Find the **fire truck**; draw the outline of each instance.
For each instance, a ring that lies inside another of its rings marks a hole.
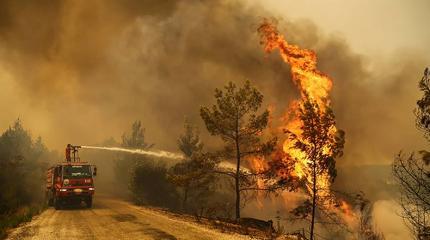
[[[84,202],[88,208],[92,208],[93,197],[95,190],[93,176],[97,175],[97,167],[86,162],[81,162],[78,152],[79,146],[74,146],[68,143],[66,150],[66,161],[61,163],[56,164],[48,169],[46,173],[46,198],[49,206],[53,206],[57,209],[60,209],[65,206],[72,204],[80,204]]]

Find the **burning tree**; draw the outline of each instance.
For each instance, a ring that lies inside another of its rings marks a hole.
[[[307,217],[310,212],[311,221],[310,230],[311,240],[313,240],[316,211],[318,204],[322,208],[325,203],[332,201],[332,196],[329,191],[328,184],[332,183],[336,177],[335,158],[342,154],[343,146],[343,132],[339,131],[337,135],[334,127],[335,123],[334,114],[330,109],[322,110],[315,101],[308,99],[300,105],[298,116],[301,122],[300,135],[287,129],[286,131],[291,142],[291,148],[298,151],[299,155],[292,155],[286,156],[296,163],[300,172],[298,172],[306,187],[306,193],[310,196],[310,201],[304,202],[310,207],[306,208],[300,207],[301,211],[296,213]]]
[[[116,161],[114,170],[116,177],[118,180],[119,187],[122,191],[126,190],[131,180],[129,176],[132,172],[138,161],[146,158],[146,156],[130,155],[119,155],[120,161]],[[142,125],[141,121],[134,121],[131,126],[130,132],[123,133],[122,138],[121,147],[128,148],[140,149],[145,150],[152,148],[154,144],[151,144],[146,141],[145,130]],[[125,191],[123,194],[127,194]]]
[[[403,217],[410,227],[411,231],[415,238],[419,240],[426,239],[430,239],[430,226],[429,222],[430,214],[430,152],[424,151],[420,151],[421,157],[416,157],[413,153],[408,156],[405,156],[399,153],[394,160],[392,168],[394,177],[397,182],[400,189],[400,198],[399,203],[403,211]],[[415,110],[417,128],[423,131],[425,137],[430,141],[430,71],[426,67],[423,77],[419,83],[419,88],[424,94],[422,98],[416,102],[418,107]]]
[[[261,136],[268,123],[269,111],[267,110],[260,114],[257,114],[258,109],[262,106],[263,95],[247,81],[244,86],[238,89],[234,83],[230,82],[225,86],[224,91],[219,89],[215,89],[215,96],[217,104],[212,106],[212,108],[204,107],[200,108],[200,114],[209,132],[213,135],[220,136],[225,143],[225,149],[219,153],[220,157],[224,159],[235,159],[235,171],[218,171],[218,173],[222,173],[234,179],[235,193],[236,197],[235,206],[235,210],[236,219],[240,219],[241,194],[249,190],[257,189],[249,186],[254,184],[253,175],[248,172],[244,171],[241,167],[243,159],[252,156],[262,156],[272,151],[276,144],[276,138],[270,140],[262,143]]]
[[[283,157],[279,160],[289,166],[293,161],[294,167],[292,174],[304,183],[304,191],[308,194],[309,198],[305,203],[293,212],[304,217],[310,216],[310,240],[314,239],[314,231],[316,210],[323,207],[334,208],[337,204],[331,191],[330,187],[336,176],[335,159],[342,154],[344,139],[344,132],[336,128],[334,115],[330,107],[329,95],[332,87],[332,80],[316,68],[317,62],[317,57],[314,51],[303,49],[295,45],[289,44],[279,32],[274,22],[265,19],[258,29],[264,50],[268,53],[278,50],[283,60],[291,66],[292,80],[298,88],[301,98],[291,103],[285,127],[288,137],[283,146]],[[280,170],[280,175],[284,175]]]

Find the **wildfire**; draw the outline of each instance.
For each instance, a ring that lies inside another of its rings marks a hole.
[[[341,201],[340,207],[343,211],[349,215],[353,214],[352,213],[352,210],[351,210],[349,205],[344,201]]]
[[[284,61],[291,66],[292,79],[300,91],[302,100],[306,95],[314,101],[316,101],[320,108],[325,109],[330,103],[328,97],[332,87],[332,80],[327,76],[318,70],[316,69],[317,61],[317,57],[315,52],[307,49],[303,49],[298,46],[290,44],[286,41],[282,35],[280,35],[275,25],[266,20],[259,28],[259,31],[262,37],[262,43],[266,52],[269,53],[273,52],[275,49],[279,49],[280,54]]]
[[[266,163],[266,161],[264,161],[263,157],[258,157],[256,158],[251,158],[249,159],[249,163],[252,169],[254,169],[257,174],[260,173],[264,172],[267,168],[268,167]],[[260,208],[264,207],[263,206],[263,201],[262,203],[263,196],[263,192],[259,191],[257,191],[257,206]],[[265,184],[262,178],[257,178],[257,186],[259,189],[263,189],[265,188]]]
[[[280,183],[285,182],[293,183],[289,186],[294,189],[304,182],[306,186],[307,193],[312,196],[314,200],[318,201],[318,206],[339,217],[351,228],[356,224],[354,209],[347,202],[337,197],[331,186],[333,177],[330,169],[315,165],[315,160],[309,154],[313,154],[299,148],[304,145],[309,146],[311,141],[307,132],[303,133],[303,129],[307,130],[304,124],[307,120],[301,114],[307,106],[308,101],[312,103],[312,106],[322,121],[328,116],[332,116],[330,111],[330,94],[333,84],[332,79],[317,69],[317,57],[315,52],[289,43],[278,31],[276,27],[272,22],[265,20],[258,29],[264,49],[267,54],[278,50],[284,62],[290,65],[292,80],[299,90],[300,97],[291,102],[287,112],[283,118],[282,130],[287,130],[291,137],[286,139],[282,145],[282,151],[277,151],[271,155],[270,169],[274,171]],[[327,141],[320,141],[318,146],[319,156],[327,156],[321,160],[340,155],[333,143],[343,137],[343,132],[337,129],[334,121],[325,121],[331,125],[325,125],[321,133]],[[269,167],[263,158],[253,158],[248,160],[251,168],[255,173],[264,172]],[[285,202],[291,203],[291,194],[282,193],[281,195]],[[264,188],[265,183],[262,179],[257,181],[258,188]],[[262,207],[261,199],[257,198],[258,205]],[[320,143],[324,143],[321,148]]]
[[[309,99],[315,102],[322,111],[325,112],[330,105],[329,95],[332,88],[332,80],[326,75],[317,69],[317,57],[315,52],[311,50],[301,48],[297,45],[289,44],[278,31],[275,25],[266,20],[260,26],[258,30],[261,36],[261,43],[264,47],[265,53],[270,53],[278,49],[283,60],[291,66],[292,79],[294,83],[298,88],[301,98],[294,101],[290,106],[286,117],[286,121],[283,128],[295,134],[300,138],[301,134],[302,121],[298,117],[298,112],[304,100]],[[290,140],[286,140],[283,145],[283,150],[286,155],[296,160],[294,168],[294,175],[300,178],[307,178],[308,188],[310,187],[312,181],[311,177],[306,174],[305,169],[308,169],[310,164],[308,156],[303,152],[293,147],[295,142]],[[318,189],[329,189],[331,184],[328,174],[321,174],[317,180],[317,185]],[[336,134],[337,130],[334,124],[331,128],[331,134]],[[325,194],[329,194],[326,190]]]

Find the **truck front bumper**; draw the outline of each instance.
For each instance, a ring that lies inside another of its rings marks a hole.
[[[62,188],[57,191],[56,195],[57,197],[66,198],[87,198],[90,196],[94,195],[94,188],[92,187],[90,188]]]

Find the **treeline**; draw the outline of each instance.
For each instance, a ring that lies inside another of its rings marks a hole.
[[[229,219],[240,219],[240,211],[253,196],[257,187],[257,178],[259,174],[249,167],[248,160],[252,157],[263,157],[272,153],[276,144],[276,138],[262,136],[268,123],[269,114],[267,110],[260,111],[263,98],[262,94],[248,82],[239,87],[230,82],[222,89],[216,89],[215,96],[217,104],[212,107],[201,107],[200,113],[209,133],[220,138],[224,143],[224,148],[218,151],[208,152],[200,138],[198,129],[189,121],[185,120],[183,133],[177,137],[178,150],[182,152],[184,159],[173,164],[171,160],[165,161],[141,155],[121,155],[116,163],[115,170],[116,179],[131,191],[133,200],[137,203],[163,207],[196,215]],[[155,145],[146,140],[145,131],[140,121],[136,121],[131,127],[131,131],[124,133],[120,146],[128,148],[135,148],[149,150]]]
[[[199,130],[189,121],[185,120],[183,133],[177,137],[178,150],[182,152],[184,159],[173,164],[169,161],[157,160],[141,155],[122,155],[115,168],[116,176],[131,192],[133,200],[138,204],[157,206],[194,215],[198,218],[202,217],[215,218],[246,225],[250,223],[267,227],[270,231],[274,230],[270,222],[242,217],[241,211],[245,205],[259,194],[278,194],[284,191],[303,192],[304,201],[296,208],[292,209],[288,216],[309,226],[309,230],[303,234],[314,238],[314,227],[324,221],[331,224],[333,229],[327,233],[330,239],[345,237],[352,234],[360,239],[384,239],[383,235],[374,227],[372,217],[372,203],[361,194],[340,197],[336,194],[325,195],[321,192],[329,192],[333,189],[322,189],[316,184],[322,175],[329,177],[330,183],[336,179],[335,159],[342,154],[344,139],[344,132],[339,130],[335,135],[330,130],[335,123],[333,111],[322,112],[314,102],[308,99],[300,106],[299,118],[302,122],[303,140],[285,129],[286,138],[296,143],[290,147],[309,156],[309,167],[303,170],[304,176],[313,176],[310,182],[306,178],[298,178],[294,173],[294,166],[296,159],[284,154],[278,143],[277,138],[266,131],[269,121],[269,111],[260,109],[263,101],[263,95],[247,81],[242,87],[230,82],[224,88],[215,90],[215,104],[209,107],[202,107],[199,112],[209,134],[223,141],[223,147],[216,151],[207,151],[200,137]],[[145,139],[145,130],[139,120],[132,125],[131,130],[123,135],[121,146],[129,148],[152,149],[154,145]],[[342,199],[349,202],[356,215],[358,226],[348,226],[336,212],[342,212],[333,208],[340,208]],[[277,231],[281,235],[284,228],[278,222]],[[257,167],[252,165],[257,158],[261,165]],[[327,202],[331,203],[332,208],[325,206]],[[307,187],[313,186],[312,191]]]
[[[44,202],[44,182],[45,178],[44,173],[48,165],[48,162],[55,157],[55,153],[49,152],[40,137],[36,138],[32,137],[29,131],[25,130],[20,120],[18,120],[4,132],[0,135],[0,238],[5,236],[5,228],[14,227],[22,221],[30,220],[33,215],[42,209]]]
[[[144,155],[106,152],[90,153],[82,158],[98,165],[100,170],[96,182],[98,192],[102,189],[122,195],[128,193],[137,204],[156,206],[195,215],[197,217],[219,218],[239,222],[248,219],[241,217],[241,209],[259,193],[279,193],[283,191],[301,191],[304,195],[304,202],[290,213],[297,219],[308,220],[323,220],[324,211],[321,199],[321,189],[317,192],[315,186],[320,175],[327,175],[332,183],[336,176],[335,159],[342,152],[344,138],[343,133],[334,136],[329,130],[334,124],[334,115],[330,110],[324,115],[312,101],[307,101],[301,105],[300,120],[304,123],[301,130],[305,133],[306,140],[301,142],[293,133],[285,131],[287,138],[297,143],[291,147],[310,156],[311,168],[303,170],[304,174],[312,175],[313,191],[309,191],[307,178],[298,178],[293,174],[295,159],[291,158],[284,161],[287,157],[279,147],[277,138],[266,131],[269,121],[269,111],[260,109],[263,101],[263,95],[247,81],[242,87],[230,82],[224,88],[214,90],[215,105],[200,108],[200,115],[209,134],[223,141],[223,146],[216,151],[208,151],[200,137],[199,130],[189,121],[185,120],[183,133],[177,137],[177,145],[184,157],[180,160],[154,158]],[[59,156],[47,150],[40,137],[35,139],[26,131],[18,120],[0,136],[0,230],[12,226],[23,220],[30,218],[44,204],[44,173],[50,162],[58,161]],[[156,145],[146,139],[145,130],[140,121],[132,123],[131,129],[123,134],[119,143],[112,138],[102,143],[103,146],[119,146],[133,149],[152,150]],[[371,221],[371,204],[360,195],[358,205],[362,213],[360,222],[364,224],[360,229],[367,237],[361,239],[382,239],[373,229]],[[262,165],[255,169],[252,164],[256,158]],[[310,236],[313,236],[314,224],[310,224]],[[25,209],[25,214],[16,214]],[[317,141],[321,144],[308,144]],[[328,145],[330,151],[326,151]]]
[[[231,218],[234,209],[232,202],[234,198],[231,191],[231,183],[227,181],[224,176],[220,176],[214,173],[215,162],[214,158],[208,156],[209,154],[203,152],[203,145],[197,132],[196,128],[186,121],[184,132],[178,139],[178,148],[184,153],[185,159],[180,161],[156,159],[143,155],[120,154],[114,164],[116,184],[120,186],[120,189],[128,189],[134,202],[141,205],[157,206],[195,215],[199,217],[203,216],[212,215],[225,218]],[[132,126],[131,131],[123,135],[120,146],[130,148],[135,148],[149,150],[155,145],[146,142],[145,135],[145,131],[140,121],[136,121]]]

